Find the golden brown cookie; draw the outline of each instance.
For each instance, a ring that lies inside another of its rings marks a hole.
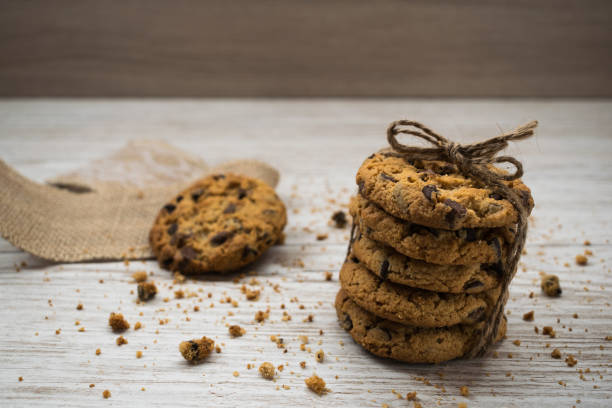
[[[499,286],[501,270],[498,264],[444,265],[437,265],[408,257],[383,244],[370,239],[361,233],[357,227],[356,234],[351,244],[352,250],[352,255],[358,259],[366,268],[383,280],[388,280],[395,283],[437,292],[460,293],[479,293]]]
[[[257,179],[230,174],[220,174],[207,177],[197,182],[179,194],[161,209],[150,233],[150,243],[161,267],[188,274],[231,271],[244,266],[259,258],[264,251],[281,239],[286,220],[285,206],[271,187]]]
[[[477,294],[454,294],[433,292],[392,283],[388,281],[383,281],[364,267],[356,258],[348,258],[340,270],[340,280],[342,288],[352,300],[364,309],[382,318],[406,325],[425,327],[441,327],[459,324],[474,324],[485,318],[492,309],[500,294],[500,287]]]
[[[358,171],[356,178],[360,194],[377,204],[390,214],[407,221],[434,228],[455,230],[463,228],[487,228],[507,226],[517,222],[517,212],[510,202],[493,193],[490,189],[462,175],[455,166],[445,162],[420,160],[408,160],[394,152],[379,152],[366,159]],[[503,182],[520,195],[529,213],[534,205],[530,190],[519,180]],[[503,174],[503,170],[490,166],[490,170]]]
[[[453,231],[435,229],[411,223],[385,213],[380,207],[357,194],[351,201],[350,212],[363,235],[392,247],[397,251],[409,257],[440,265],[465,265],[487,263],[498,263],[506,252],[508,244],[512,242],[515,233],[512,227],[504,227],[488,229],[482,228],[465,228]]]
[[[341,289],[336,296],[335,305],[340,324],[344,329],[348,331],[355,341],[371,353],[381,357],[390,358],[410,363],[438,363],[458,358],[466,354],[475,344],[484,324],[480,323],[474,325],[461,325],[439,328],[421,328],[403,325],[377,317],[361,308],[349,298],[345,291]],[[506,328],[506,320],[504,315],[496,340],[501,340],[505,334]]]

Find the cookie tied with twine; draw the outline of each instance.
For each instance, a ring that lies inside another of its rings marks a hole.
[[[516,235],[502,269],[502,292],[493,309],[477,342],[468,354],[468,357],[482,356],[496,337],[503,318],[503,311],[509,295],[509,285],[516,272],[519,259],[525,244],[528,226],[527,222],[529,212],[520,196],[503,182],[520,178],[524,174],[521,162],[510,156],[498,156],[496,155],[508,146],[508,142],[522,140],[532,136],[537,125],[537,121],[532,121],[512,131],[481,142],[463,145],[452,141],[440,135],[418,122],[407,120],[400,120],[391,123],[387,130],[387,139],[392,149],[397,153],[411,160],[437,160],[455,164],[462,174],[479,182],[510,202],[516,210],[518,215]],[[414,136],[429,142],[433,147],[410,146],[400,143],[397,138],[401,134]],[[498,163],[509,163],[515,167],[514,173],[502,174],[491,170],[491,165]]]

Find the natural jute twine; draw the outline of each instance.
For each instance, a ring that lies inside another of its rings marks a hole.
[[[515,158],[508,156],[495,156],[502,150],[508,146],[508,141],[521,140],[532,136],[537,125],[537,121],[530,122],[513,131],[482,142],[466,145],[456,143],[434,132],[417,121],[400,120],[391,123],[387,131],[387,140],[394,151],[409,159],[436,160],[446,161],[457,166],[460,172],[466,176],[479,182],[510,202],[516,209],[518,214],[517,227],[517,233],[502,268],[502,292],[496,303],[492,313],[488,318],[478,340],[472,350],[468,353],[468,357],[482,356],[497,335],[498,329],[503,317],[504,307],[508,299],[509,285],[516,272],[519,259],[524,248],[528,226],[528,211],[518,194],[502,182],[518,179],[523,175],[522,164]],[[435,147],[428,147],[408,146],[400,143],[397,139],[398,134],[412,135],[425,140]],[[500,174],[491,170],[490,165],[494,163],[510,163],[516,168],[513,174]]]

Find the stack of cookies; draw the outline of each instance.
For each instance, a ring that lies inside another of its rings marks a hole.
[[[361,166],[356,178],[360,193],[351,200],[350,210],[354,223],[349,252],[340,272],[341,289],[336,297],[336,309],[341,324],[359,344],[376,355],[413,363],[436,363],[464,356],[474,345],[501,294],[502,264],[516,234],[517,211],[512,204],[479,183],[462,175],[454,165],[442,161],[409,160],[394,152],[380,152],[370,156]],[[534,207],[530,191],[520,180],[504,182],[523,199],[525,207],[530,211]],[[504,336],[506,326],[505,320],[501,323],[497,340]]]

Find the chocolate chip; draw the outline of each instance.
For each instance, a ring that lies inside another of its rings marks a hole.
[[[460,231],[460,237],[466,241],[467,242],[473,242],[477,240],[477,233],[476,229],[470,228],[465,228],[461,230]]]
[[[367,159],[371,159],[375,157],[375,153],[371,154],[371,155],[367,157]]]
[[[167,204],[163,207],[167,212],[169,214],[173,212],[176,208],[177,207],[173,204],[169,203],[170,204]]]
[[[440,337],[441,338],[437,338],[436,341],[438,344],[439,344],[443,343],[444,339]]]
[[[183,200],[183,196],[182,195],[179,195],[178,197],[177,195],[176,202],[179,203]]]
[[[359,194],[363,194],[365,186],[365,182],[362,180],[358,182],[358,190]]]
[[[345,317],[341,324],[344,329],[348,331],[352,330],[353,327],[353,323],[349,315],[345,315]]]
[[[485,285],[482,282],[476,279],[472,279],[465,283],[463,288],[465,291],[482,287]]]
[[[175,222],[168,227],[167,232],[170,236],[171,235],[175,234],[178,228],[178,226]]]
[[[454,225],[456,219],[464,217],[467,213],[467,209],[459,203],[450,199],[445,199],[444,204],[451,208],[451,211],[446,214],[445,219],[450,226]]]
[[[380,175],[381,178],[392,182],[396,183],[398,180],[391,176],[383,172]]]
[[[216,246],[218,246],[224,243],[234,235],[230,232],[226,231],[221,231],[212,237],[210,240],[211,245]]]
[[[381,264],[380,271],[380,276],[382,280],[386,280],[388,275],[389,264],[388,260],[384,260]]]
[[[217,174],[212,176],[215,181],[217,181],[221,179],[224,179],[225,177],[225,175],[223,174]]]
[[[193,248],[189,246],[185,246],[180,250],[182,257],[186,260],[193,260],[197,258],[198,256],[198,252]]]
[[[170,258],[166,258],[162,260],[162,264],[167,267],[173,262],[173,258],[171,256]]]
[[[336,228],[343,228],[345,227],[347,223],[347,219],[346,215],[343,210],[342,212],[341,210],[339,211],[334,212],[331,218],[334,223]]]
[[[482,306],[478,308],[469,313],[468,318],[469,319],[472,321],[477,321],[481,319],[484,315],[485,311],[485,307],[482,307]]]
[[[501,200],[503,199],[501,195],[497,193],[491,193],[489,196],[489,198],[492,198],[496,200]]]
[[[235,212],[236,211],[236,207],[235,204],[231,203],[224,209],[223,213],[226,214],[230,214]]]
[[[194,202],[197,202],[199,198],[204,192],[204,190],[200,188],[196,190],[191,193],[191,197]]]
[[[422,192],[426,198],[430,201],[432,201],[432,195],[434,192],[438,192],[437,186],[432,184],[431,184],[423,187]]]
[[[255,255],[254,256],[258,255],[258,251],[254,249],[247,245],[243,248],[242,255],[242,259],[245,259],[251,255]]]
[[[238,194],[238,199],[242,199],[246,197],[248,192],[247,190],[243,188],[240,188],[237,190]]]
[[[355,263],[360,263],[359,259],[353,256],[350,260]]]
[[[498,261],[501,261],[502,253],[501,248],[501,244],[499,238],[496,237],[496,238],[491,239],[488,243],[494,250],[496,254]]]

